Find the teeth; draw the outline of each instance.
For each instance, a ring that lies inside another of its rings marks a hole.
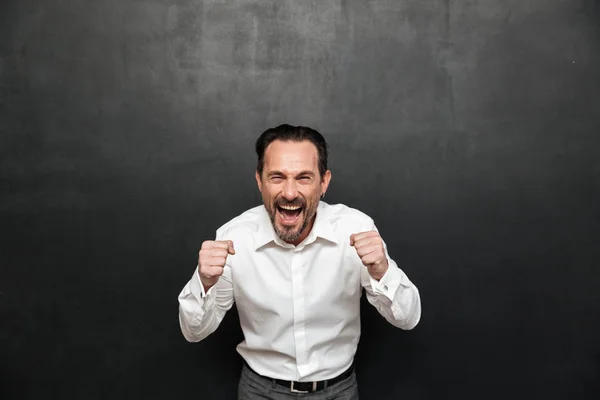
[[[282,206],[284,205],[280,206],[282,208],[286,210],[288,210],[292,211],[297,210],[301,208],[300,206]]]

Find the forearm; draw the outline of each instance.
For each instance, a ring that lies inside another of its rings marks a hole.
[[[395,262],[388,258],[389,265],[387,271],[380,281],[368,276],[369,284],[367,287],[367,296],[369,301],[388,322],[397,327],[406,330],[412,329],[417,325],[420,320],[421,314],[421,304],[419,291],[402,270],[398,268]]]
[[[207,291],[205,291],[196,271],[193,276],[183,289],[178,297],[179,303],[179,318],[180,326],[183,336],[190,342],[197,342],[203,340],[217,329],[226,313],[231,307],[233,303],[233,292],[231,284],[227,277],[222,276],[216,284]]]

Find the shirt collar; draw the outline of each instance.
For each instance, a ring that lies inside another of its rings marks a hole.
[[[317,210],[315,222],[311,231],[304,242],[308,244],[313,241],[318,237],[330,241],[334,243],[338,243],[334,231],[327,214],[326,204],[320,201]],[[273,227],[266,209],[263,204],[261,208],[261,215],[259,219],[259,225],[257,233],[255,237],[255,251],[273,241],[282,246],[290,246],[278,237]]]

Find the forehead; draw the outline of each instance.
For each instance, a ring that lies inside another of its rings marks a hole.
[[[315,145],[307,140],[299,142],[293,141],[284,141],[277,140],[270,143],[265,152],[264,161],[264,166],[267,171],[274,170],[286,171],[303,170],[318,170],[318,153]]]

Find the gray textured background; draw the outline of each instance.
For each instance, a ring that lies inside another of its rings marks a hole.
[[[368,1],[290,1],[10,0],[0,3],[0,311],[0,398],[234,398],[240,363],[233,346],[242,338],[233,309],[216,334],[201,344],[186,344],[178,329],[176,296],[193,272],[198,246],[226,221],[260,201],[253,178],[255,138],[266,128],[285,122],[320,129],[330,142],[333,179],[327,200],[359,208],[373,216],[394,257],[422,291],[423,320],[413,332],[393,330],[363,301],[363,333],[357,363],[363,399],[504,398],[591,399],[600,394],[600,245],[600,3],[594,0]]]

